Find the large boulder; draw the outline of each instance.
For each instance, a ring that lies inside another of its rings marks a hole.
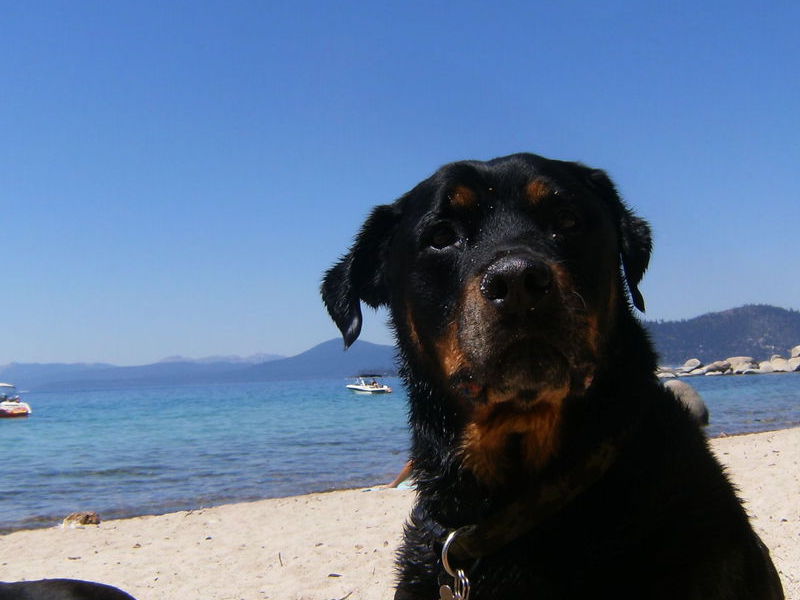
[[[731,362],[719,360],[711,363],[705,367],[705,374],[707,375],[711,373],[725,373],[731,369]]]
[[[758,367],[758,363],[751,357],[747,356],[737,356],[735,357],[731,357],[725,360],[730,364],[731,371],[735,374],[745,374],[745,373],[757,371]]]
[[[683,381],[676,379],[670,379],[663,383],[664,387],[671,391],[676,398],[681,402],[700,425],[708,425],[709,421],[709,412],[702,398],[695,388]]]
[[[725,360],[731,364],[744,363],[753,363],[755,358],[748,356],[733,356],[735,357],[730,357]]]
[[[770,363],[772,367],[775,372],[787,372],[790,370],[786,359],[779,356],[771,358]]]
[[[758,364],[757,372],[760,374],[766,374],[775,372],[775,369],[770,361],[763,361]]]
[[[703,366],[703,363],[699,359],[695,358],[691,358],[685,362],[682,368],[687,372],[690,372],[699,368]]]

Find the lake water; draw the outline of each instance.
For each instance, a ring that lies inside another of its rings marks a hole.
[[[167,512],[220,504],[389,482],[405,463],[409,444],[404,391],[400,381],[388,379],[396,393],[376,396],[354,394],[345,389],[343,380],[324,380],[226,385],[211,385],[68,393],[31,393],[23,395],[34,410],[30,419],[0,419],[0,445],[4,453],[0,483],[0,532],[52,525],[76,510],[96,510],[104,519]],[[800,425],[800,374],[702,378],[687,379],[703,396],[711,412],[710,436],[778,429]]]

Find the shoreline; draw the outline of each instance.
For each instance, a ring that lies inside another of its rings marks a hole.
[[[397,471],[387,474],[386,481],[369,485],[365,481],[365,486],[347,487],[333,487],[326,489],[284,495],[236,499],[232,500],[226,499],[211,503],[191,506],[184,506],[178,505],[162,511],[145,509],[140,510],[121,511],[107,518],[108,511],[98,510],[100,517],[106,522],[134,519],[142,517],[153,517],[176,513],[193,512],[231,505],[245,505],[250,503],[338,492],[358,490],[383,487],[399,472],[403,465],[403,461],[398,461]],[[10,526],[0,527],[0,539],[4,536],[19,532],[34,531],[59,527],[62,520],[67,516],[67,512],[58,515],[37,517],[35,522],[28,521],[18,526]],[[791,425],[787,427],[753,432],[749,431],[728,433],[722,432],[712,437],[708,437],[709,443],[713,444],[715,440],[772,433],[794,429],[800,429],[800,425]],[[96,511],[96,507],[88,505],[74,507],[72,511]]]
[[[377,486],[268,499],[164,514],[105,521],[99,525],[72,529],[56,527],[21,530],[0,536],[0,570],[5,581],[54,577],[71,577],[99,581],[121,587],[140,600],[156,600],[167,597],[203,600],[278,599],[328,600],[332,598],[391,599],[394,554],[414,498],[414,491]],[[740,492],[754,527],[769,548],[780,573],[787,598],[800,600],[800,437],[800,427],[767,432],[712,438],[709,443]]]

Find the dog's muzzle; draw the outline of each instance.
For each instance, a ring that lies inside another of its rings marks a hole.
[[[562,388],[568,383],[576,351],[575,340],[579,338],[567,303],[563,302],[562,280],[554,263],[525,248],[507,250],[491,259],[474,277],[472,285],[467,285],[457,322],[457,344],[463,357],[462,368],[449,374],[456,388],[471,390],[466,396],[477,397],[490,388],[520,397],[537,396],[543,388]]]

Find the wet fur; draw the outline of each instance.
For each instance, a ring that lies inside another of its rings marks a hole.
[[[644,311],[644,300],[637,287],[648,265],[651,247],[650,228],[621,201],[606,173],[580,165],[522,153],[485,162],[467,161],[447,165],[391,204],[375,207],[348,253],[325,274],[322,298],[349,347],[360,334],[361,304],[389,306],[408,394],[414,473],[419,493],[398,554],[396,599],[436,599],[440,583],[452,583],[440,566],[441,544],[448,531],[510,513],[498,526],[520,527],[502,547],[479,559],[464,561],[474,600],[493,598],[580,599],[592,597],[687,599],[775,599],[783,597],[775,569],[705,438],[686,411],[655,379],[656,356],[630,305]],[[517,268],[515,262],[535,264],[534,283],[523,288],[525,310],[510,310],[512,294],[491,289],[493,271]]]

